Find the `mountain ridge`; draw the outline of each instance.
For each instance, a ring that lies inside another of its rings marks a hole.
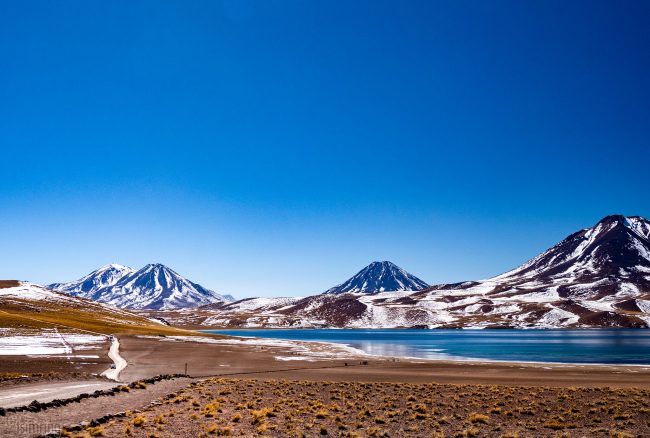
[[[136,310],[163,310],[196,307],[212,303],[229,301],[232,297],[219,294],[187,279],[161,263],[151,263],[138,270],[115,264],[106,265],[75,281],[67,283],[56,283],[49,285],[51,289],[67,293],[71,295],[91,299],[125,309]]]
[[[555,245],[514,269],[488,279],[436,285],[415,291],[369,293],[352,289],[336,293],[324,293],[303,298],[279,301],[250,299],[199,311],[194,319],[195,324],[235,327],[294,327],[387,328],[394,327],[439,328],[508,328],[619,327],[650,327],[650,221],[639,216],[610,215],[605,217],[593,226],[572,233]]]
[[[101,288],[115,284],[120,278],[129,273],[136,271],[132,268],[113,263],[109,263],[97,269],[75,281],[64,283],[55,283],[48,285],[50,289],[64,291],[72,295],[80,295],[94,291]]]

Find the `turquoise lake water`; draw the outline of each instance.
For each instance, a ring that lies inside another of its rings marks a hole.
[[[650,365],[650,329],[517,330],[511,329],[487,330],[434,330],[382,329],[362,330],[335,329],[247,329],[243,330],[212,330],[208,332],[228,335],[290,340],[331,342],[344,344],[374,355],[408,357],[428,359],[475,359],[504,361],[619,364]]]

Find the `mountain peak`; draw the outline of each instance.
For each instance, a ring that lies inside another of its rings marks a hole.
[[[606,233],[615,232],[619,229],[627,229],[633,232],[633,235],[642,239],[648,240],[650,237],[650,221],[640,216],[626,216],[618,214],[606,216],[593,226],[582,231],[588,233],[587,239],[591,235],[598,234],[603,235]]]
[[[368,266],[368,267],[380,265],[387,266],[393,266],[397,267],[398,266],[389,261],[372,261]]]
[[[646,228],[650,226],[650,221],[641,216],[626,216],[619,214],[615,214],[613,215],[609,215],[603,218],[592,228],[596,228],[599,226],[607,226],[611,227],[619,225],[632,229],[636,231],[639,228]]]
[[[623,222],[627,220],[627,217],[621,214],[614,214],[606,216],[599,221],[599,223],[608,223]]]
[[[417,291],[428,287],[428,284],[404,270],[390,261],[376,261],[371,263],[345,282],[334,287],[326,291],[327,294],[334,294],[351,292],[374,293],[389,291]]]
[[[126,266],[115,263],[110,263],[105,265],[104,265],[97,270],[97,271],[116,270],[122,271],[125,270],[131,270],[133,269]]]
[[[146,265],[141,269],[158,269],[171,270],[171,269],[161,263],[151,263]]]
[[[114,285],[122,277],[136,271],[131,268],[121,265],[115,263],[111,263],[103,266],[87,275],[76,281],[65,283],[58,283],[50,284],[48,287],[54,290],[68,293],[75,296],[79,295],[83,295],[102,288]]]

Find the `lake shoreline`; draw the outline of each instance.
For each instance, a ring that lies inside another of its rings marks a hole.
[[[159,373],[183,370],[184,362],[188,362],[188,374],[197,377],[214,375],[250,379],[274,379],[332,381],[359,381],[405,383],[435,383],[517,385],[547,387],[583,386],[588,387],[637,387],[650,388],[650,367],[632,367],[621,365],[564,365],[476,361],[428,361],[352,355],[346,358],[322,357],[317,360],[305,360],[299,357],[288,362],[276,359],[280,356],[293,357],[295,353],[290,346],[273,347],[269,345],[257,346],[235,342],[211,344],[200,343],[191,339],[172,342],[162,340],[128,337],[121,338],[124,356],[130,363],[121,376],[127,380],[134,380]]]
[[[186,363],[189,375],[194,377],[229,376],[233,378],[306,380],[323,381],[357,381],[405,383],[493,384],[505,386],[516,385],[542,387],[566,387],[570,386],[593,387],[629,387],[650,388],[650,367],[615,365],[558,364],[475,361],[430,360],[408,359],[349,354],[345,356],[330,355],[331,346],[320,344],[299,343],[300,351],[292,344],[281,345],[244,343],[237,339],[221,339],[219,343],[203,343],[191,338],[175,340],[167,338],[146,338],[135,336],[120,336],[120,354],[127,360],[128,365],[119,376],[122,381],[132,381],[168,373],[184,373]],[[33,363],[37,371],[56,359],[40,358],[37,362],[20,360],[21,372],[31,372],[29,363]],[[322,356],[308,359],[304,352],[312,348],[320,349]],[[97,372],[98,367],[94,366],[86,371]],[[84,371],[80,369],[70,369],[75,372]],[[336,345],[336,352],[342,352]]]
[[[343,347],[357,352],[362,356],[376,358],[421,361],[464,363],[469,362],[545,366],[583,366],[614,367],[618,366],[629,367],[650,368],[650,360],[644,363],[619,361],[596,361],[546,360],[542,359],[534,360],[523,360],[516,358],[495,358],[464,355],[449,353],[441,348],[428,348],[423,350],[427,355],[415,355],[406,353],[418,353],[417,349],[408,350],[401,343],[407,344],[413,340],[403,336],[403,329],[350,329],[348,333],[361,334],[371,332],[371,336],[361,337],[357,339],[344,339],[340,336],[348,329],[218,329],[214,330],[199,330],[204,333],[238,337],[242,339],[258,339],[266,342],[270,340],[319,343],[330,344],[334,349]],[[612,348],[621,348],[619,344],[626,338],[619,337],[631,331],[623,329],[590,329],[589,334],[601,334],[616,333]],[[380,346],[399,346],[403,354],[389,354],[368,351],[368,346],[374,343]],[[641,337],[643,351],[647,350],[650,359],[650,332],[646,332],[648,336]],[[267,333],[278,333],[278,330],[295,335],[304,333],[308,336],[263,336]],[[392,332],[401,332],[400,339],[381,339],[381,333],[388,333],[392,336]],[[455,339],[448,341],[453,347],[454,342],[472,343],[459,336],[453,331]],[[577,343],[572,339],[570,343],[562,339],[567,345],[566,349],[591,339],[580,339]],[[415,334],[417,342],[421,342],[420,330],[412,330],[410,334]],[[482,330],[473,332],[481,338],[483,334],[489,335],[490,331]],[[325,339],[328,332],[332,332],[337,339]],[[485,339],[470,339],[477,343],[486,342]],[[506,342],[504,346],[512,344],[519,348],[517,342]],[[639,343],[639,339],[634,338],[626,342]],[[548,339],[539,339],[539,343],[548,343]],[[521,347],[530,345],[530,341],[526,340],[527,344],[522,342]],[[536,332],[526,331],[521,334],[530,335]],[[573,331],[563,331],[561,333],[571,335]],[[497,330],[500,339],[504,331]],[[548,330],[537,330],[546,334]],[[355,344],[366,344],[366,349],[362,346]],[[314,334],[323,333],[322,337]],[[609,348],[606,343],[603,348]],[[566,354],[571,357],[569,350]],[[634,329],[630,332],[638,333]],[[646,357],[642,354],[637,355]]]

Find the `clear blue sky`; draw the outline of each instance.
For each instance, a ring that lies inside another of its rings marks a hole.
[[[569,234],[613,213],[649,216],[650,100],[650,1],[549,1],[243,1],[6,1],[0,2],[0,278],[16,278],[45,283],[75,279],[105,263],[116,262],[138,268],[149,262],[162,262],[204,286],[237,296],[312,294],[339,283],[373,260],[391,260],[430,283],[484,278],[511,269]]]

